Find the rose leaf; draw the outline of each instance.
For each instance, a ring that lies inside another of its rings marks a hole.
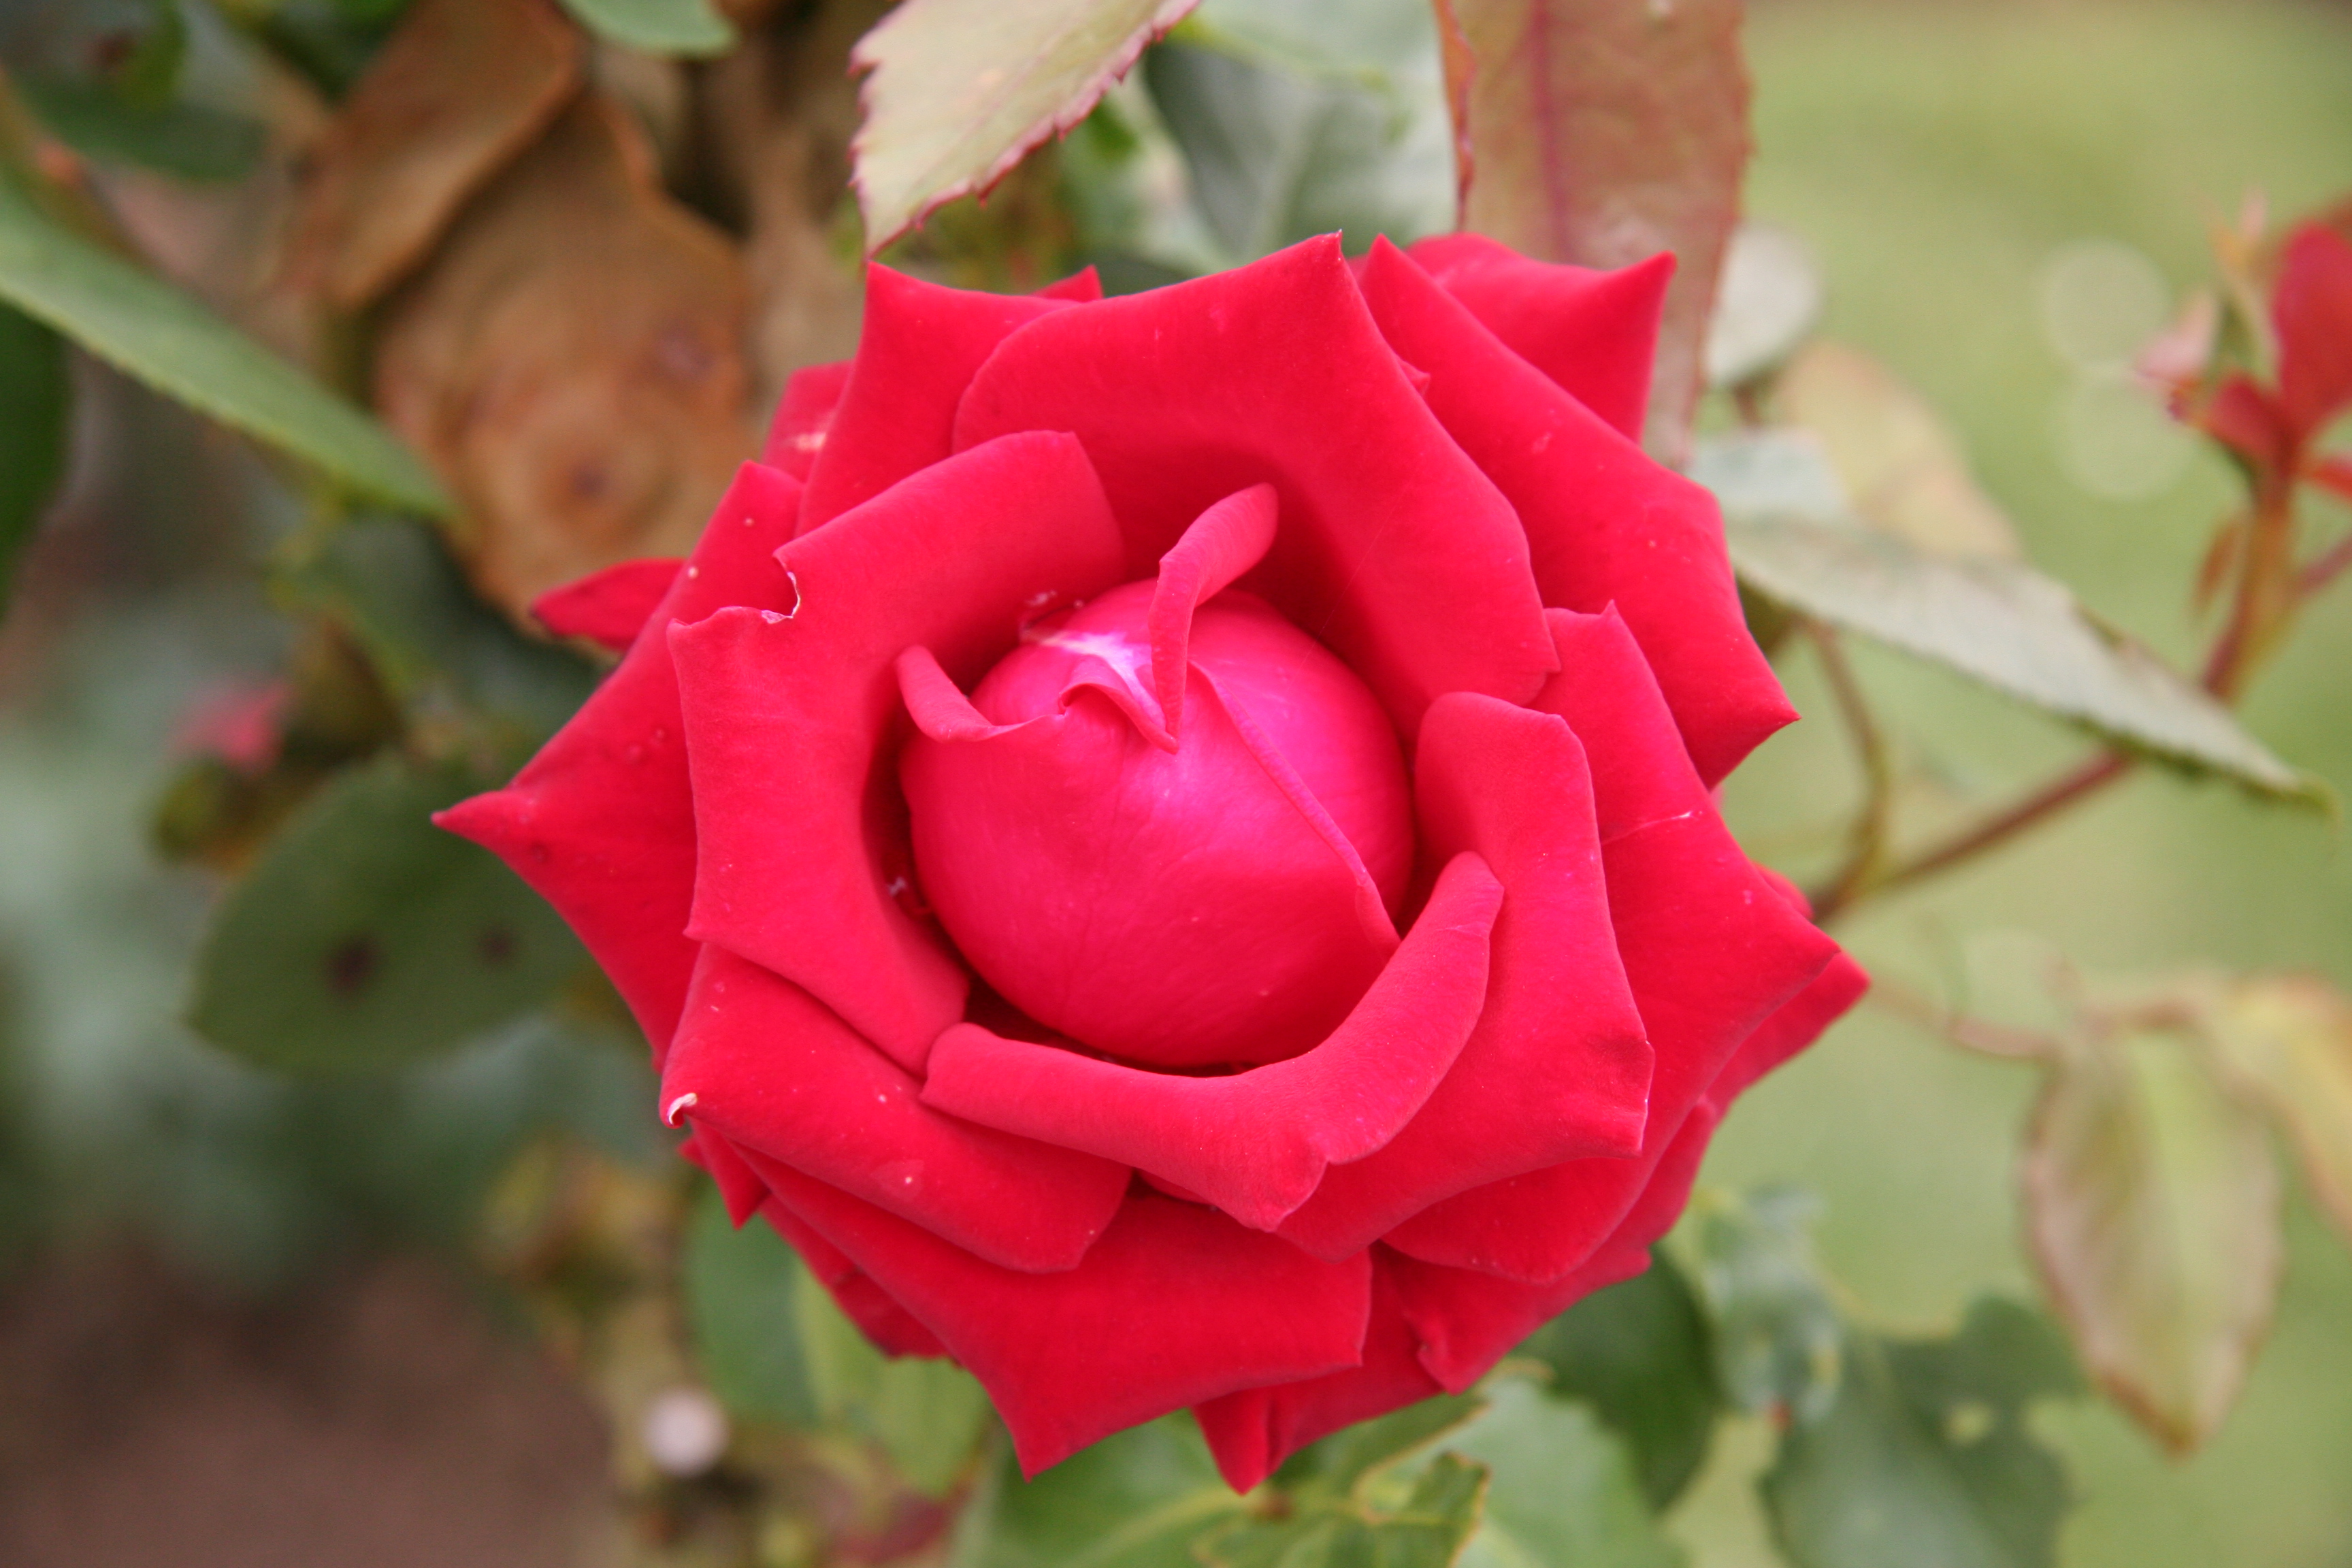
[[[816,1406],[796,1324],[798,1277],[805,1271],[797,1255],[765,1222],[755,1216],[740,1228],[733,1225],[715,1185],[702,1187],[682,1244],[681,1287],[700,1371],[721,1403],[738,1417],[806,1426],[815,1422]]]
[[[1662,1534],[1641,1489],[1628,1450],[1585,1406],[1549,1397],[1527,1380],[1503,1377],[1491,1385],[1491,1407],[1443,1443],[1446,1453],[1483,1464],[1491,1475],[1484,1515],[1465,1552],[1464,1564],[1507,1568],[1677,1568],[1683,1557]]]
[[[226,181],[241,178],[252,170],[264,150],[268,133],[258,121],[195,102],[140,102],[100,82],[34,76],[18,83],[19,95],[49,132],[79,154],[97,161],[137,166],[195,182]]]
[[[959,1568],[1199,1568],[1190,1544],[1213,1526],[1239,1511],[1243,1503],[1223,1483],[1192,1417],[1179,1414],[1113,1435],[1026,1482],[1006,1455],[983,1541],[959,1561]]]
[[[2283,1263],[2278,1176],[2264,1121],[2216,1081],[2190,1038],[2179,1031],[2087,1031],[2049,1072],[2029,1135],[2022,1172],[2029,1234],[2044,1281],[2090,1372],[2145,1426],[2176,1451],[2189,1451],[2212,1434],[2233,1402],[2271,1314]]]
[[[735,30],[709,0],[562,0],[565,6],[584,26],[613,42],[656,55],[711,56],[726,52],[736,45]]]
[[[2072,1498],[2060,1462],[2029,1435],[2023,1418],[2034,1400],[2075,1392],[2079,1384],[2063,1345],[2049,1324],[2021,1307],[1989,1299],[1976,1303],[1957,1335],[1935,1341],[1892,1341],[1858,1333],[1851,1341],[1847,1375],[1829,1410],[1790,1427],[1759,1486],[1775,1537],[1790,1562],[1801,1568],[2044,1568],[2053,1563],[2058,1526]]]
[[[0,307],[0,605],[5,606],[17,553],[32,537],[63,475],[68,453],[70,388],[63,342],[48,329],[13,310]]]
[[[2352,1001],[2316,976],[2284,975],[2246,978],[2224,984],[2208,1002],[2201,1023],[2223,1071],[2287,1130],[2313,1195],[2347,1237],[2352,1239]]]
[[[1743,386],[1786,362],[1820,320],[1829,289],[1804,242],[1784,228],[1767,223],[1744,223],[1732,232],[1730,247],[1724,253],[1722,276],[1716,279],[1715,306],[1706,321],[1706,384],[1710,386]]]
[[[1437,0],[1446,50],[1464,193],[1462,225],[1541,259],[1604,268],[1622,267],[1670,248],[1679,260],[1667,300],[1651,392],[1647,438],[1654,448],[1679,456],[1702,384],[1708,315],[1738,215],[1740,180],[1749,153],[1748,79],[1738,47],[1740,0],[1683,0],[1670,6],[1642,0]]]
[[[1194,1553],[1209,1568],[1334,1568],[1361,1563],[1391,1568],[1453,1568],[1481,1523],[1488,1480],[1486,1468],[1449,1452],[1408,1469],[1380,1468],[1370,1472],[1346,1495],[1315,1494],[1299,1499],[1286,1518],[1244,1519],[1227,1525],[1197,1542]]]
[[[887,1359],[842,1311],[828,1290],[803,1268],[795,1276],[793,1313],[809,1387],[820,1417],[880,1444],[903,1479],[931,1497],[944,1497],[968,1474],[992,1410],[987,1395],[971,1375],[947,1360],[911,1356]]]
[[[1515,1354],[1541,1361],[1552,1370],[1551,1394],[1590,1403],[1604,1424],[1629,1447],[1642,1489],[1653,1510],[1664,1510],[1678,1496],[1704,1462],[1723,1400],[1716,1381],[1706,1322],[1687,1279],[1667,1254],[1659,1251],[1646,1272],[1583,1299],[1520,1345]]]
[[[859,41],[852,65],[868,73],[863,94],[865,119],[852,149],[868,253],[877,251],[947,200],[985,191],[1039,143],[1076,125],[1150,42],[1175,26],[1198,0],[906,0]]]
[[[2137,752],[2189,770],[2220,773],[2262,795],[2315,805],[2326,798],[2323,786],[2283,762],[2244,730],[2229,710],[2171,670],[2145,647],[2093,617],[2063,585],[2019,563],[1995,558],[1950,559],[1853,517],[1819,443],[1806,433],[1774,430],[1704,442],[1690,469],[1721,501],[1732,562],[1745,584],[1773,601],[1960,674]]]
[[[48,216],[15,177],[0,177],[0,299],[152,388],[230,426],[318,467],[359,494],[414,511],[438,516],[449,510],[448,498],[414,455],[376,421],[173,287]]]
[[[314,538],[303,552],[280,563],[271,580],[272,594],[286,608],[325,616],[352,637],[383,684],[415,724],[440,731],[461,725],[464,741],[501,757],[525,755],[572,716],[594,686],[595,671],[566,649],[525,637],[472,596],[434,530],[398,520],[358,519]]]
[[[1706,1198],[1696,1233],[1697,1289],[1710,1311],[1717,1383],[1730,1402],[1745,1410],[1812,1419],[1832,1407],[1842,1380],[1846,1331],[1829,1298],[1811,1247],[1809,1227],[1819,1205],[1812,1194],[1792,1188],[1767,1188],[1739,1201]]]
[[[388,1068],[446,1051],[544,1001],[588,961],[560,917],[491,855],[430,825],[429,814],[482,788],[483,780],[387,756],[342,773],[299,807],[216,908],[197,954],[190,1022],[212,1042],[259,1064],[288,1072],[330,1074]]]

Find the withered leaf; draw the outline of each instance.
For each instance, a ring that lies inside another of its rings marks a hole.
[[[470,204],[426,269],[389,301],[378,343],[374,391],[383,416],[424,452],[457,494],[472,525],[458,542],[478,589],[519,617],[537,593],[627,558],[686,553],[740,461],[754,453],[744,352],[750,300],[742,263],[731,241],[660,192],[642,132],[613,101],[593,92],[579,98],[540,142]]]
[[[1749,151],[1748,82],[1738,43],[1742,0],[1437,0],[1464,176],[1464,227],[1490,236],[1533,258],[1601,268],[1621,267],[1669,248],[1677,256],[1652,386],[1646,441],[1660,455],[1679,459],[1701,384],[1706,325],[1724,256],[1738,217],[1740,180]]]
[[[1953,558],[2019,559],[2022,554],[2012,523],[1972,479],[1956,437],[1927,401],[1873,357],[1843,344],[1819,340],[1799,352],[1773,387],[1779,412],[1789,421],[1818,437],[1861,518],[1935,554]]]
[[[2223,1071],[2273,1114],[2291,1136],[2312,1194],[2348,1238],[2352,1238],[2352,1000],[2315,975],[2265,975],[2215,982],[2202,994],[2201,1020]]]
[[[2283,1263],[2277,1173],[2263,1121],[2215,1081],[2189,1038],[2177,1030],[2094,1033],[2053,1068],[2026,1147],[2023,1182],[2033,1252],[2087,1368],[2147,1428],[2175,1451],[2192,1450],[2213,1433],[2233,1403],[2272,1310]]]
[[[581,85],[582,37],[549,0],[419,0],[355,86],[314,149],[301,188],[285,263],[288,283],[349,310],[372,300],[421,261],[467,199],[538,136]]]

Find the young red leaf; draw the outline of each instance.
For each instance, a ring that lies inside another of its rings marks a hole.
[[[1738,45],[1740,0],[1437,0],[1465,192],[1463,225],[1542,259],[1612,268],[1670,248],[1677,257],[1651,391],[1647,440],[1654,449],[1679,456],[1700,387],[1706,321],[1738,210],[1740,178],[1749,152],[1748,79]]]

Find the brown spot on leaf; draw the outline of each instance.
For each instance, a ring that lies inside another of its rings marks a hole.
[[[581,36],[549,0],[418,0],[341,106],[319,144],[310,151],[286,264],[288,282],[348,310],[365,305],[421,261],[466,201],[541,133],[581,84],[583,51]]]
[[[478,955],[485,963],[495,966],[502,966],[513,961],[519,950],[518,939],[511,929],[501,926],[493,926],[483,931],[478,938],[477,948]]]
[[[428,267],[388,302],[378,343],[374,386],[380,413],[425,456],[462,502],[472,526],[460,545],[478,589],[520,618],[538,593],[628,558],[686,553],[738,465],[755,451],[742,348],[751,307],[742,265],[733,243],[660,190],[651,148],[627,111],[593,89],[563,112],[545,135],[469,204]]]
[[[359,934],[338,943],[329,953],[325,961],[325,976],[331,990],[340,996],[354,997],[368,985],[379,967],[381,954],[373,939]]]

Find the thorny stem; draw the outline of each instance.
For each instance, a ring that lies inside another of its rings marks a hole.
[[[1846,859],[1830,879],[1811,897],[1817,910],[1825,913],[1847,901],[1877,868],[1884,857],[1895,797],[1895,771],[1890,749],[1859,685],[1834,629],[1810,617],[1801,624],[1814,647],[1840,713],[1853,742],[1864,778],[1865,796],[1850,835]]]
[[[1874,1005],[1968,1049],[2016,1060],[2047,1060],[2057,1053],[2061,1044],[2048,1036],[1968,1016],[1941,1005],[1901,981],[1875,977],[1868,998]]]

